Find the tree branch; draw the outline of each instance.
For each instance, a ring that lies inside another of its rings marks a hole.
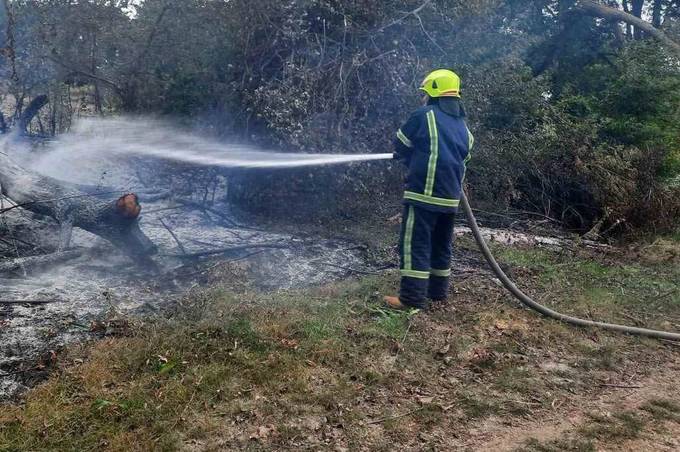
[[[402,22],[410,16],[416,16],[426,7],[433,1],[431,0],[426,0],[425,2],[415,9],[405,14],[401,17],[386,25],[377,30],[381,32],[388,28],[389,28]]]
[[[581,11],[589,15],[613,21],[623,22],[647,33],[651,36],[665,44],[670,48],[680,57],[680,44],[670,38],[663,32],[655,27],[651,24],[633,15],[617,9],[594,2],[590,0],[581,0],[576,4],[576,9]]]

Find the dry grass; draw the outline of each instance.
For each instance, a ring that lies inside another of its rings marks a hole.
[[[484,422],[503,424],[556,415],[605,390],[598,383],[646,377],[678,354],[678,349],[660,342],[572,328],[540,318],[514,304],[497,285],[481,274],[458,282],[452,306],[426,314],[393,313],[380,308],[379,296],[395,291],[396,275],[390,274],[305,290],[264,294],[252,293],[207,292],[190,300],[186,309],[169,320],[158,320],[139,327],[130,337],[113,338],[73,349],[60,358],[61,367],[50,380],[28,393],[23,404],[0,409],[0,450],[165,450],[284,449],[393,450],[396,443],[405,449],[471,447],[466,441],[481,434],[474,428]],[[680,302],[674,294],[661,299],[656,295],[677,282],[678,270],[669,265],[629,264],[623,256],[590,256],[500,248],[503,260],[512,264],[519,283],[544,300],[571,312],[618,320],[624,310],[657,326],[680,314]],[[561,439],[562,443],[529,443],[531,450],[551,450],[563,443],[578,451],[642,434],[655,416],[674,420],[678,412],[671,402],[656,401],[643,410],[603,419],[594,417],[577,434]]]

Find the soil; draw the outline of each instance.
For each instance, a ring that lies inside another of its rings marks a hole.
[[[537,440],[542,443],[558,440],[566,433],[574,430],[587,423],[589,414],[599,414],[607,416],[611,413],[638,410],[649,400],[669,400],[680,404],[680,384],[678,377],[680,370],[680,357],[676,357],[648,377],[630,380],[618,387],[605,388],[593,397],[584,397],[577,394],[562,407],[556,409],[554,414],[536,419],[513,418],[511,425],[505,420],[490,418],[481,425],[471,431],[462,446],[472,450],[501,452],[515,450],[522,447],[530,440]],[[678,450],[680,446],[680,424],[671,423],[669,432],[660,432],[648,437],[627,441],[620,444],[606,445],[601,450],[624,450],[628,451],[639,450]]]

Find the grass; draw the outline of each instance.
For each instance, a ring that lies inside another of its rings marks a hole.
[[[589,413],[581,424],[571,429],[567,429],[559,438],[546,441],[541,441],[535,438],[529,439],[519,450],[529,452],[541,452],[574,451],[582,452],[602,450],[604,445],[609,447],[617,445],[624,450],[620,445],[628,441],[644,438],[648,438],[655,433],[663,430],[663,423],[668,422],[680,423],[680,406],[677,402],[664,399],[651,399],[636,409],[601,413]]]
[[[512,266],[516,272],[518,268],[530,271],[537,286],[531,289],[539,294],[538,299],[578,315],[626,323],[644,323],[657,328],[673,328],[657,314],[661,311],[680,322],[680,288],[677,283],[680,278],[680,266],[671,264],[667,261],[648,263],[631,260],[631,256],[623,256],[616,258],[606,254],[556,253],[543,249],[532,249],[495,247],[500,260]]]
[[[606,333],[580,330],[549,321],[509,303],[504,291],[483,276],[459,282],[455,308],[425,314],[387,311],[378,303],[382,295],[396,292],[397,275],[393,273],[304,290],[268,293],[209,291],[187,300],[187,308],[170,319],[150,321],[122,336],[72,348],[60,357],[60,368],[49,380],[29,392],[21,404],[0,406],[0,451],[41,450],[179,450],[195,444],[206,450],[243,449],[324,449],[333,445],[353,449],[391,450],[393,446],[447,448],[454,435],[490,418],[508,420],[550,413],[555,400],[594,393],[603,372],[637,371],[651,371],[672,352],[660,343]],[[603,256],[570,255],[536,250],[497,248],[503,262],[513,267],[521,285],[559,306],[616,320],[622,307],[654,324],[657,317],[675,315],[678,302],[673,295],[660,299],[646,292],[666,290],[677,275],[676,269]],[[588,418],[588,424],[574,435],[555,442],[527,444],[530,450],[593,450],[594,445],[636,437],[647,425],[648,417],[674,421],[680,414],[674,401],[654,400],[639,412]],[[541,370],[546,359],[564,364],[555,370]],[[622,286],[629,295],[617,296]],[[418,437],[427,431],[429,440]],[[634,299],[649,306],[634,305]]]

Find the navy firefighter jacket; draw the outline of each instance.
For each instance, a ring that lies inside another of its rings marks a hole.
[[[443,111],[437,103],[417,109],[407,122],[397,133],[395,157],[407,165],[408,170],[404,198],[405,203],[433,211],[448,213],[456,212],[459,205],[466,167],[474,141],[474,137],[469,130],[463,117],[456,117]]]

